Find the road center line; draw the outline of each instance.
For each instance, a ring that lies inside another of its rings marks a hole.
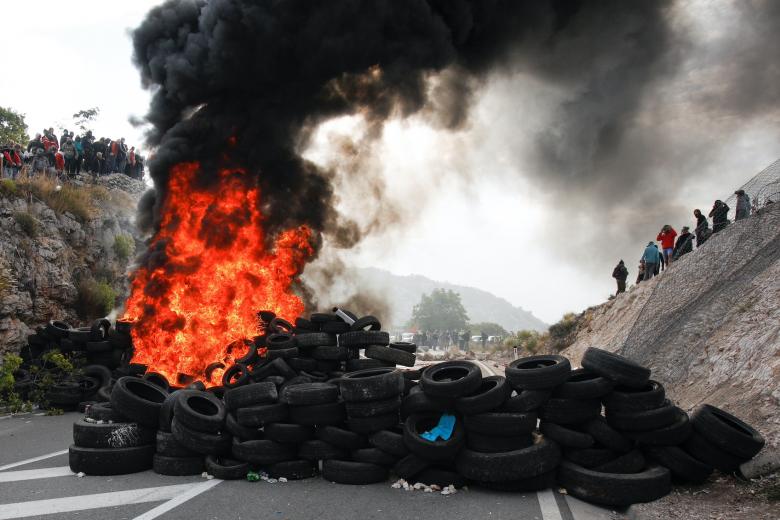
[[[542,491],[537,492],[537,496],[543,520],[562,520],[562,517],[552,490],[550,488]]]
[[[67,449],[28,459],[14,463],[8,464],[0,467],[0,471],[2,471],[16,467],[36,462],[67,453],[68,453],[68,449]]]
[[[74,475],[69,466],[64,466],[62,467],[45,468],[41,469],[24,470],[4,472],[0,472],[0,483],[7,482],[12,482],[37,479],[58,477],[65,476],[72,476]]]
[[[192,488],[193,484],[175,485],[77,496],[4,504],[0,504],[0,520],[3,520],[86,510],[168,500]]]
[[[157,506],[151,510],[134,518],[133,520],[152,520],[169,511],[200,494],[218,485],[222,480],[214,479],[196,485],[181,494],[166,502]]]

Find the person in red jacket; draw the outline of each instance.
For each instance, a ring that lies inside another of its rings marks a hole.
[[[675,240],[677,233],[670,225],[664,225],[656,240],[661,242],[664,260],[666,263],[667,267],[671,265],[673,259],[673,255]]]
[[[54,156],[55,158],[55,169],[58,176],[61,176],[64,170],[65,165],[65,161],[64,156],[61,151],[56,151]]]

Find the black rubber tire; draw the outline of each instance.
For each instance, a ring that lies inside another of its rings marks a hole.
[[[637,432],[655,430],[660,429],[673,424],[678,419],[678,408],[674,406],[667,400],[662,407],[646,411],[626,413],[618,413],[608,410],[606,415],[607,421],[613,428],[627,432]]]
[[[718,447],[734,456],[749,460],[761,451],[765,442],[759,432],[732,414],[708,404],[704,404],[693,412],[691,420],[693,426],[699,434]]]
[[[173,419],[175,403],[178,398],[178,391],[168,395],[160,408],[158,429],[162,431],[169,432],[171,431],[171,423]]]
[[[695,429],[689,438],[683,443],[682,448],[690,455],[699,461],[720,471],[727,474],[735,472],[747,459],[742,458],[735,456],[713,444],[703,436]]]
[[[495,453],[512,451],[529,447],[534,443],[531,434],[510,437],[506,436],[498,436],[486,435],[469,431],[466,436],[466,445],[470,450],[482,453]]]
[[[302,442],[298,448],[298,457],[305,460],[313,461],[335,459],[347,458],[347,451],[343,449],[318,439]]]
[[[74,422],[73,427],[73,440],[75,445],[80,447],[105,449],[110,448],[126,448],[151,444],[155,438],[155,430],[146,428],[135,423],[105,423],[101,424],[88,422],[82,419]]]
[[[289,416],[289,411],[287,405],[283,403],[275,403],[271,404],[261,405],[256,406],[240,408],[236,411],[236,417],[239,424],[243,426],[257,428],[269,423],[280,422],[284,422]]]
[[[239,438],[241,441],[248,440],[255,440],[264,438],[263,430],[256,427],[247,427],[239,424],[234,414],[228,413],[226,416],[225,427],[228,433],[235,437]]]
[[[278,395],[276,385],[270,382],[258,382],[234,388],[226,389],[224,399],[225,404],[229,410],[233,411],[243,407],[273,403],[277,401]]]
[[[351,452],[351,460],[359,462],[365,462],[384,466],[390,468],[398,461],[399,457],[392,455],[377,448],[361,448]]]
[[[200,475],[204,470],[204,461],[203,456],[199,455],[192,457],[170,457],[158,454],[153,455],[153,471],[158,474],[173,476],[177,476]]]
[[[312,313],[308,320],[317,325],[320,325],[324,323],[341,321],[338,315],[331,313]]]
[[[197,431],[212,433],[217,433],[223,429],[226,415],[226,409],[223,401],[212,394],[207,392],[194,390],[183,390],[176,393],[177,397],[174,404],[174,415],[181,424]]]
[[[154,444],[125,448],[114,448],[106,449],[84,448],[73,445],[69,447],[69,466],[74,473],[82,472],[88,475],[117,475],[141,472],[152,468],[154,451]]]
[[[374,330],[364,331],[366,330],[360,330],[358,331],[351,331],[340,334],[338,338],[339,345],[343,347],[358,347],[362,348],[374,345],[385,346],[389,345],[390,341],[389,333],[384,331]]]
[[[85,417],[97,421],[129,422],[129,420],[114,410],[110,402],[99,402],[88,407],[85,412]]]
[[[370,435],[368,439],[369,444],[397,458],[405,457],[409,454],[409,450],[404,441],[402,428],[401,431],[381,430]]]
[[[341,460],[325,460],[322,466],[322,477],[326,480],[337,483],[352,485],[361,485],[382,482],[388,479],[388,470],[381,466],[373,464]]]
[[[329,378],[328,374],[314,370],[312,371],[306,371],[300,370],[300,377],[304,377],[308,379],[313,383],[324,383],[328,382]],[[329,384],[335,384],[334,382]]]
[[[604,377],[618,384],[633,388],[641,388],[648,382],[650,375],[650,369],[642,366],[621,355],[604,350],[591,347],[586,350],[581,362],[583,367]]]
[[[552,391],[548,390],[522,390],[516,395],[509,397],[502,407],[502,411],[510,412],[525,413],[538,410],[552,395]]]
[[[557,466],[561,458],[560,449],[557,444],[551,441],[543,439],[540,442],[526,448],[509,452],[499,453],[481,453],[466,449],[461,451],[456,460],[456,466],[459,473],[468,479],[487,482],[496,482],[523,479],[551,471]]]
[[[314,429],[309,426],[287,423],[273,423],[265,426],[263,431],[267,439],[284,444],[299,444],[314,438]]]
[[[208,455],[208,454],[217,455],[225,453],[230,449],[231,437],[226,434],[218,434],[195,431],[181,424],[174,418],[172,422],[172,433],[177,441],[186,448],[199,454]]]
[[[611,473],[628,474],[641,472],[646,466],[646,461],[641,451],[634,449],[604,464],[595,467],[594,471],[605,473]]]
[[[270,320],[266,328],[266,330],[271,334],[278,333],[286,333],[291,334],[294,329],[294,325],[288,321],[282,318],[277,316]]]
[[[223,457],[208,455],[205,459],[205,469],[208,474],[213,476],[218,479],[223,480],[239,480],[244,479],[249,471],[249,464],[245,462]]]
[[[665,427],[659,429],[642,432],[627,432],[626,436],[644,446],[674,446],[679,445],[686,441],[691,434],[693,429],[687,413],[677,407],[677,418],[673,423]]]
[[[316,438],[343,449],[350,450],[365,446],[366,442],[364,437],[352,431],[334,426],[324,426],[316,428],[315,435]]]
[[[492,411],[498,409],[505,403],[512,391],[511,387],[504,376],[491,376],[482,378],[480,387],[470,394],[460,397],[456,402],[455,407],[460,413],[468,415],[482,413]]]
[[[405,420],[403,432],[404,442],[411,453],[430,461],[441,461],[452,460],[465,444],[465,432],[461,421],[456,419],[455,425],[449,439],[445,440],[428,441],[421,436],[424,432],[431,430],[440,420],[440,414],[420,414],[411,416]]]
[[[447,405],[433,400],[423,392],[422,387],[418,385],[410,389],[409,393],[402,399],[401,414],[403,418],[407,417],[414,414],[434,412],[442,412],[447,411],[448,407]]]
[[[299,372],[303,371],[312,372],[317,370],[317,361],[312,358],[300,357],[290,358],[285,360],[291,368]]]
[[[570,462],[565,461],[560,464],[557,478],[559,485],[565,488],[569,494],[588,502],[611,506],[627,506],[635,503],[650,502],[663,497],[671,491],[671,475],[668,469],[661,466],[651,466],[641,473],[627,474],[602,473],[586,469]]]
[[[310,354],[313,359],[320,361],[341,361],[349,359],[349,350],[343,346],[334,345],[330,346],[318,346],[310,350]]]
[[[292,445],[282,444],[266,439],[238,442],[234,442],[231,449],[232,457],[240,461],[248,462],[251,465],[259,465],[263,466],[296,459],[296,447]]]
[[[358,318],[350,326],[350,331],[361,331],[365,330],[376,331],[380,331],[382,327],[381,328],[381,323],[376,317],[369,315]]]
[[[607,463],[617,458],[619,454],[612,450],[605,448],[589,448],[585,449],[568,449],[564,450],[563,459],[569,461],[586,468],[593,468]]]
[[[505,370],[505,374],[512,387],[518,390],[540,390],[551,389],[560,385],[566,381],[571,371],[571,366],[568,359],[559,355],[536,355],[513,360]]]
[[[246,365],[244,366],[250,365],[256,362],[259,358],[258,349],[257,345],[252,341],[245,339],[243,342],[246,348],[247,348],[247,352],[241,356],[234,359],[237,364]],[[208,371],[204,371],[204,374],[208,379],[209,377]],[[241,341],[243,340],[236,340]]]
[[[611,427],[601,416],[586,422],[583,427],[584,431],[591,435],[598,444],[609,449],[623,453],[631,451],[635,444],[625,435]]]
[[[417,345],[413,343],[407,342],[391,342],[389,345],[390,348],[392,348],[414,354],[417,350]]]
[[[599,416],[601,412],[601,402],[597,399],[583,400],[556,398],[550,398],[539,410],[539,416],[542,420],[562,425],[583,423]]]
[[[700,484],[706,481],[713,471],[713,467],[701,462],[690,455],[680,448],[673,446],[665,447],[650,447],[646,449],[647,455],[659,464],[669,469],[674,477],[685,482]]]
[[[492,412],[467,416],[464,419],[466,429],[470,432],[474,432],[486,435],[503,436],[518,436],[530,434],[536,428],[537,416],[534,412],[524,413]]]
[[[571,371],[566,381],[554,390],[554,396],[558,398],[581,399],[599,399],[611,392],[614,386],[613,382],[595,373],[591,372],[586,369],[581,368]]]
[[[643,386],[636,388],[632,388],[624,386],[616,386],[611,393],[601,398],[607,410],[620,413],[627,412],[634,412],[652,410],[662,406],[665,399],[665,391],[663,385],[656,381],[652,380],[648,380]]]
[[[154,372],[146,372],[142,378],[161,388],[167,392],[170,390],[170,384],[166,377],[160,373]]]
[[[542,474],[527,478],[500,482],[474,482],[477,486],[496,491],[507,492],[535,492],[555,487],[556,481],[556,471],[554,470]]]
[[[157,454],[163,455],[169,457],[190,457],[199,456],[199,454],[187,448],[176,440],[172,433],[159,431],[156,433],[155,444],[155,450]]]
[[[314,332],[312,333],[304,334],[296,336],[297,342],[299,349],[308,349],[321,346],[330,346],[337,345],[337,336],[334,334],[330,334],[323,332]]]
[[[273,478],[284,478],[288,480],[300,480],[313,477],[317,475],[317,466],[310,461],[306,460],[291,460],[273,464],[268,467],[269,476]]]
[[[86,344],[86,351],[90,353],[95,353],[108,352],[113,350],[113,346],[111,342],[104,340],[98,341],[88,341]]]
[[[297,341],[296,337],[288,333],[273,333],[266,336],[265,345],[269,352],[277,350],[282,350],[297,349]]]
[[[339,320],[337,321],[332,321],[325,323],[321,324],[321,331],[326,333],[333,334],[344,334],[349,332],[349,324]]]
[[[409,454],[398,461],[394,466],[393,471],[398,477],[411,482],[416,476],[431,465],[430,462],[413,454]]]
[[[369,434],[398,425],[400,419],[398,413],[365,418],[350,417],[347,422],[348,428],[354,432],[360,434]]]
[[[81,369],[81,373],[85,376],[93,377],[99,380],[99,387],[102,388],[108,385],[112,379],[111,375],[111,371],[107,368],[101,365],[87,365]]]
[[[334,402],[338,400],[339,390],[337,386],[332,384],[320,382],[313,382],[311,383],[300,384],[286,388],[282,393],[281,400],[292,406],[318,405]]]
[[[542,421],[539,428],[540,432],[546,437],[556,442],[561,446],[565,448],[583,449],[595,446],[595,439],[589,434],[550,422]]]
[[[354,402],[346,403],[346,412],[349,417],[360,418],[374,417],[399,412],[401,407],[401,397],[390,397],[392,398],[375,401]]]
[[[317,371],[320,372],[329,374],[337,371],[341,371],[342,367],[342,363],[338,361],[316,360],[317,366]]]
[[[379,368],[395,367],[395,363],[390,363],[376,359],[360,358],[358,359],[348,359],[346,362],[346,370],[348,373],[363,370]]]
[[[449,399],[454,399],[471,394],[480,388],[482,378],[480,369],[476,364],[466,361],[446,361],[441,363],[427,367],[421,376],[420,383],[424,392],[430,397],[441,397]]]
[[[222,382],[222,386],[228,389],[238,388],[239,387],[247,384],[250,380],[250,373],[246,365],[234,364],[223,372]]]
[[[289,406],[289,413],[290,422],[301,425],[335,425],[342,424],[347,418],[343,401],[340,401],[327,403],[314,405],[300,406]]]
[[[362,370],[345,374],[339,381],[340,392],[343,399],[348,402],[361,401],[377,401],[401,395],[404,387],[403,378],[400,371],[389,367],[385,368]]]
[[[160,408],[168,395],[166,391],[147,381],[129,376],[118,379],[111,392],[111,402],[114,409],[122,415],[141,425],[157,428],[159,421]]]
[[[402,350],[392,348],[385,346],[372,345],[365,348],[365,356],[368,358],[375,359],[386,362],[409,367],[413,367],[416,362],[416,355]]]
[[[69,336],[69,332],[73,329],[68,323],[61,321],[56,320],[52,320],[46,325],[45,330],[48,335],[54,338],[61,339]]]

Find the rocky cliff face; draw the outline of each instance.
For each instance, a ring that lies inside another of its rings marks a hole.
[[[119,174],[99,178],[95,185],[89,177],[81,177],[72,183],[58,187],[56,182],[42,178],[16,181],[4,180],[0,184],[0,351],[19,350],[34,327],[53,319],[63,320],[75,325],[85,323],[106,308],[110,309],[127,294],[126,271],[135,251],[143,245],[134,224],[136,205],[146,186],[141,182]]]
[[[605,304],[586,311],[580,319],[574,344],[561,352],[578,364],[587,347],[596,347],[618,352],[651,368],[654,378],[664,384],[671,398],[688,410],[705,401],[723,408],[752,424],[763,433],[770,445],[780,445],[780,275],[780,204],[775,204],[745,220],[733,223],[652,281],[644,282]]]

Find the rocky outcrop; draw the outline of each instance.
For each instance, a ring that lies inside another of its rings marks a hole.
[[[70,184],[58,189],[56,183],[39,178],[13,183],[6,180],[0,187],[0,352],[20,349],[35,326],[53,319],[61,319],[75,325],[86,320],[86,316],[79,316],[80,286],[86,279],[109,286],[120,302],[127,291],[126,271],[134,249],[138,250],[143,244],[134,224],[136,207],[140,195],[148,188],[144,183],[120,174],[101,177],[95,185],[90,177],[80,177]],[[124,242],[125,248],[115,246],[118,236]]]
[[[600,306],[589,309],[580,317],[575,342],[561,353],[578,363],[587,347],[596,347],[618,352],[650,367],[654,377],[665,385],[670,396],[688,410],[705,401],[728,410],[757,427],[775,447],[780,443],[780,273],[780,204],[768,206],[749,218],[733,223],[710,239],[703,247],[684,257],[655,279],[641,284]]]

